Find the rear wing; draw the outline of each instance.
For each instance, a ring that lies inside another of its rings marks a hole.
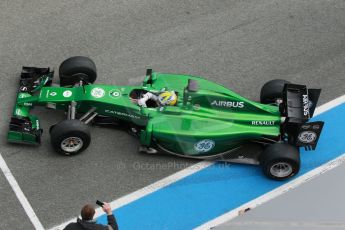
[[[283,100],[280,109],[282,114],[285,118],[282,128],[283,133],[287,134],[290,142],[299,147],[305,147],[306,150],[314,150],[316,147],[324,124],[325,123],[321,121],[313,122],[308,122],[313,116],[321,90],[322,89],[307,89],[306,85],[289,84],[285,84],[283,94]]]
[[[31,99],[35,99],[35,94],[39,93],[40,89],[44,86],[51,84],[54,73],[54,71],[52,71],[48,68],[23,67],[20,77],[19,86],[16,102],[9,125],[9,129],[7,137],[8,141],[11,142],[33,144],[39,144],[42,132],[39,122],[38,118],[30,113],[30,109],[34,106]]]

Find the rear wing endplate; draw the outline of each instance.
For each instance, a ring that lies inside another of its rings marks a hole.
[[[307,89],[306,85],[289,84],[285,84],[283,94],[283,100],[281,108],[281,114],[285,117],[285,121],[282,127],[283,128],[283,132],[288,134],[290,141],[296,146],[301,147],[305,147],[306,150],[313,150],[315,149],[321,133],[324,124],[325,123],[321,121],[313,122],[308,122],[310,118],[312,118],[322,89]]]
[[[295,142],[295,145],[299,147],[305,147],[306,150],[315,150],[317,144],[324,124],[324,122],[319,121],[317,122],[312,122],[301,125]]]
[[[298,123],[303,123],[309,120],[313,116],[319,96],[321,92],[321,89],[309,89],[304,85],[290,84],[286,84],[284,88],[283,95],[283,102],[282,111],[283,115],[289,119],[289,122]]]

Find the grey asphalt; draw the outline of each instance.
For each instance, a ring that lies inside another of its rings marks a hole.
[[[28,226],[29,230],[33,227],[23,208],[22,207],[15,194],[8,183],[4,175],[1,172],[0,177],[0,205],[1,203],[0,219],[1,223],[0,224],[0,229],[17,229],[16,227],[16,223],[20,222],[19,226]]]
[[[146,68],[151,67],[158,71],[200,75],[218,82],[251,99],[257,99],[261,85],[270,79],[283,78],[296,83],[304,83],[311,87],[323,88],[320,104],[344,94],[345,58],[345,1],[286,1],[282,0],[244,1],[221,1],[207,0],[181,1],[173,0],[81,1],[37,1],[14,0],[0,2],[0,95],[3,99],[0,105],[1,152],[44,227],[49,228],[77,215],[82,205],[99,199],[107,201],[113,200],[141,188],[188,166],[196,161],[160,156],[148,156],[137,153],[138,143],[136,139],[121,131],[94,127],[92,131],[92,143],[88,150],[78,156],[66,158],[55,154],[50,146],[48,131],[50,125],[65,118],[62,112],[47,111],[43,108],[35,109],[34,113],[38,115],[45,130],[41,147],[11,145],[6,143],[6,132],[15,97],[21,65],[57,67],[64,59],[76,55],[90,56],[97,65],[99,74],[97,82],[122,85],[138,83]],[[13,213],[23,213],[15,198],[6,187],[6,199],[0,199],[1,208],[9,217]],[[25,221],[14,221],[10,218],[1,218],[0,229],[6,229],[9,224],[16,222],[12,229],[30,229],[31,225]],[[153,167],[149,170],[137,166],[145,163]],[[167,167],[173,162],[179,167]]]

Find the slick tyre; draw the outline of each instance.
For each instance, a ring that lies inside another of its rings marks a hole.
[[[59,72],[60,84],[61,87],[71,87],[78,83],[82,81],[85,83],[92,83],[96,80],[97,76],[97,72],[95,64],[90,58],[81,56],[74,56],[76,57],[71,57],[62,62],[62,63],[59,68]]]
[[[266,147],[264,151],[260,157],[260,163],[264,174],[268,177],[275,180],[284,180],[289,178],[293,176],[299,172],[300,166],[300,154],[298,148],[293,146],[289,144],[281,143],[276,143]]]
[[[58,123],[51,128],[50,134],[52,147],[60,154],[68,156],[75,155],[85,150],[89,146],[91,139],[89,128],[86,124],[78,120],[65,120]]]
[[[261,89],[260,96],[260,102],[264,104],[266,104],[275,103],[277,99],[279,99],[283,98],[283,94],[284,86],[285,84],[289,84],[290,82],[285,80],[279,79],[274,79],[276,80],[267,81],[269,82],[265,83]]]

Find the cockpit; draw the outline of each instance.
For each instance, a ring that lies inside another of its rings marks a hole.
[[[130,93],[129,95],[130,99],[134,104],[138,105],[138,100],[143,97],[143,95],[149,91],[141,89],[133,89]],[[154,100],[150,99],[146,102],[146,106],[149,108],[152,108],[159,107],[159,104]]]

